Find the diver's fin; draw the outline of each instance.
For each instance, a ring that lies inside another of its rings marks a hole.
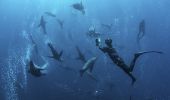
[[[147,51],[142,53],[156,53],[163,54],[163,52],[159,51]]]
[[[139,52],[135,54],[135,56],[136,58],[144,54],[149,53],[154,53],[163,54],[163,52],[159,51],[145,51],[143,52]]]
[[[133,86],[136,81],[136,78],[134,78],[133,80],[132,78],[132,82],[131,85]]]

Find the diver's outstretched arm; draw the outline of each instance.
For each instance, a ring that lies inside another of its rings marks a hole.
[[[99,49],[105,53],[107,51],[107,47],[103,47],[101,46],[101,42],[100,38],[97,38],[96,41],[96,45]]]

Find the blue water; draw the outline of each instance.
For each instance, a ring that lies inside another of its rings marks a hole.
[[[85,8],[85,15],[71,7],[71,5],[81,1],[79,0],[0,0],[0,78],[0,100],[170,100],[170,66],[170,45],[169,47],[170,39],[170,0],[81,0]],[[136,83],[131,87],[131,79],[109,59],[109,57],[98,49],[95,44],[95,39],[86,35],[87,32],[90,26],[94,26],[98,32],[106,35],[100,37],[103,42],[108,37],[113,39],[113,46],[115,47],[119,54],[125,61],[129,65],[134,53],[147,50],[158,50],[164,52],[164,55],[154,54],[143,55],[137,62],[133,74],[137,79]],[[98,56],[98,58],[92,74],[101,81],[96,82],[86,75],[80,77],[78,72],[82,68],[83,64],[82,62],[75,59],[78,55],[75,48],[77,45],[85,55],[85,57],[88,59],[94,56]],[[25,61],[27,59],[33,59],[36,64],[43,65],[46,61],[48,65],[45,76],[35,77],[28,73]],[[47,42],[51,42],[58,51],[63,50],[64,63],[61,63],[46,57],[52,54],[47,46]],[[138,28],[139,22],[144,19],[146,23],[146,34],[138,45],[136,39],[138,32]],[[47,35],[43,34],[42,30],[38,26],[41,16],[44,16],[44,18],[47,23]],[[38,46],[38,54],[33,50],[31,42],[28,36],[31,33]],[[102,27],[101,23],[108,24],[113,24],[111,30]],[[56,20],[59,19],[65,22],[62,30]],[[54,18],[46,15],[44,12],[51,12],[57,16]],[[73,70],[64,69],[60,66],[68,66]]]

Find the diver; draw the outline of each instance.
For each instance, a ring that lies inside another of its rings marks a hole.
[[[145,20],[142,20],[139,24],[139,32],[137,36],[137,42],[139,43],[140,40],[144,37],[145,33]]]
[[[132,80],[132,85],[135,83],[136,79],[132,74],[135,64],[138,58],[142,55],[148,53],[153,53],[151,52],[162,54],[162,52],[156,51],[149,51],[136,53],[135,52],[134,57],[129,67],[127,64],[125,64],[124,60],[120,57],[115,48],[112,47],[112,39],[107,39],[106,38],[105,43],[107,46],[105,47],[101,47],[101,42],[99,37],[97,40],[96,38],[96,46],[99,47],[99,48],[102,52],[107,53],[110,58],[112,61],[114,63],[126,73]]]
[[[30,60],[29,63],[29,67],[28,72],[31,74],[36,77],[39,77],[43,75],[46,75],[46,73],[42,71],[46,70],[46,68],[48,65],[48,63],[47,63],[41,67],[35,64],[34,64],[32,60]]]

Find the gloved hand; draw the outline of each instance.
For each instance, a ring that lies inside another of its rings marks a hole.
[[[101,41],[100,38],[98,38],[94,41],[96,41],[96,46],[100,46]]]

